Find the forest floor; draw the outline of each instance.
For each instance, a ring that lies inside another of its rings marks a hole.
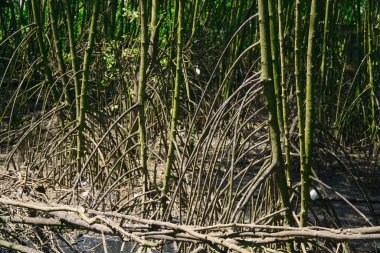
[[[318,177],[322,182],[331,187],[331,190],[327,190],[323,195],[323,198],[312,202],[313,209],[320,220],[322,221],[326,214],[323,210],[327,209],[328,204],[331,204],[340,222],[340,227],[344,228],[367,227],[374,225],[378,225],[380,221],[380,173],[378,164],[369,163],[367,159],[364,160],[358,159],[355,162],[356,171],[349,171],[348,167],[344,168],[340,166],[333,165],[318,171]],[[352,244],[356,251],[361,253],[370,252],[380,252],[380,242],[361,242]],[[372,215],[364,195],[358,186],[358,184],[367,195],[369,201],[373,209]],[[355,207],[353,208],[341,197],[334,192],[337,192],[352,204]],[[329,199],[328,203],[323,199]],[[326,226],[332,224],[321,224]],[[357,176],[350,175],[351,173]]]
[[[311,220],[314,220],[316,226],[323,226],[330,227],[333,225],[326,222],[326,215],[334,215],[331,205],[339,218],[340,224],[336,224],[337,227],[348,228],[361,227],[375,225],[380,219],[380,176],[378,170],[375,169],[377,165],[367,166],[363,162],[359,162],[360,165],[356,169],[355,173],[335,164],[331,164],[324,168],[318,170],[318,178],[332,189],[326,191],[312,184],[322,195],[320,199],[312,202],[312,215]],[[70,191],[70,189],[56,189],[53,187],[47,187],[48,181],[32,179],[32,181],[25,183],[25,174],[22,170],[18,171],[6,171],[3,165],[6,158],[6,154],[0,154],[0,191],[1,195],[8,197],[27,201],[28,197],[25,195],[32,194],[33,198],[51,200],[58,199],[63,195]],[[102,238],[96,235],[88,234],[87,236],[80,231],[76,231],[70,234],[70,245],[60,241],[61,247],[66,252],[74,252],[74,249],[80,252],[104,252]],[[133,252],[133,243],[128,243],[123,244],[119,238],[115,237],[107,237],[106,241],[108,252]],[[380,252],[380,243],[372,242],[354,243],[353,245],[357,252]],[[360,184],[362,188],[367,194],[369,200],[373,208],[372,214],[363,194],[357,186],[357,181],[366,182]],[[164,252],[176,252],[174,244],[168,243]],[[343,198],[353,204],[354,208],[350,207]],[[44,189],[42,193],[39,189],[42,185]],[[334,191],[338,192],[341,196],[337,195]],[[298,180],[296,175],[294,181]],[[357,176],[349,175],[352,173]]]

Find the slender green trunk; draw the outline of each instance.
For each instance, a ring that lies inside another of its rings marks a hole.
[[[65,100],[66,105],[68,108],[71,104],[71,98],[69,97],[68,88],[68,80],[65,72],[65,66],[62,53],[62,49],[61,44],[59,40],[59,36],[57,33],[58,31],[57,26],[57,22],[55,12],[56,11],[55,4],[53,0],[49,0],[48,2],[49,8],[49,14],[50,18],[51,30],[53,38],[55,52],[57,60],[59,70],[62,76],[62,81],[64,90]]]
[[[196,25],[198,13],[198,6],[199,0],[195,0],[194,9],[193,14],[192,27],[191,37],[193,37],[195,33],[196,29]]]
[[[323,103],[323,96],[324,92],[323,91],[325,88],[325,79],[326,81],[325,74],[326,65],[327,45],[329,33],[329,23],[331,12],[330,4],[331,0],[327,0],[326,3],[325,8],[324,29],[323,39],[322,52],[321,68],[320,69],[321,73],[320,78],[321,82],[320,89],[320,97],[319,116],[319,120],[322,121]]]
[[[169,183],[173,164],[174,158],[175,145],[177,120],[178,116],[179,106],[179,101],[180,85],[182,81],[182,57],[183,59],[182,50],[182,38],[184,6],[184,0],[179,0],[178,13],[177,41],[176,71],[175,83],[174,90],[172,108],[171,112],[172,116],[169,137],[169,146],[168,153],[166,161],[166,165],[162,191],[163,203],[163,212],[165,212],[167,195],[169,190]]]
[[[151,22],[150,29],[151,27],[151,32],[150,41],[149,50],[148,50],[150,58],[152,62],[154,61],[157,50],[158,49],[159,33],[157,29],[158,19],[159,10],[160,4],[160,0],[152,0]]]
[[[307,226],[307,218],[309,199],[310,199],[309,190],[310,181],[309,177],[311,169],[313,150],[314,118],[315,111],[314,100],[315,78],[314,68],[316,63],[315,44],[315,36],[317,25],[318,11],[317,2],[320,0],[312,0],[310,15],[310,20],[308,37],[307,60],[307,67],[306,86],[306,98],[305,127],[305,166],[303,170],[301,170],[301,208],[300,221],[302,226]]]
[[[15,4],[13,1],[9,1],[10,13],[11,17],[10,18],[10,24],[13,30],[14,31],[18,31],[21,26],[21,21],[18,22],[15,11]],[[14,35],[15,39],[15,45],[18,45],[22,40],[22,33],[21,31]],[[22,17],[19,17],[20,20],[22,20]]]
[[[114,39],[115,35],[116,28],[117,14],[118,0],[112,0],[110,4],[111,5],[110,10],[111,11],[110,16],[111,17],[110,22],[110,32],[109,30],[110,35],[109,35],[111,39]]]
[[[146,6],[146,0],[140,0],[140,27],[141,31],[140,60],[139,78],[138,87],[138,102],[139,106],[138,119],[139,130],[140,146],[140,150],[141,168],[144,175],[143,189],[144,193],[149,189],[149,178],[147,166],[147,156],[146,137],[145,114],[146,86],[146,82],[147,76],[146,74],[147,64],[148,42],[149,44],[148,33],[147,17]]]
[[[234,34],[236,27],[237,20],[240,12],[240,10],[238,6],[237,0],[232,1],[232,6],[229,15],[228,27],[226,35],[227,36],[226,41],[233,34]],[[230,48],[228,55],[227,65],[227,69],[225,69],[221,68],[221,73],[225,74],[231,68],[236,57],[237,49],[240,40],[238,34]],[[226,83],[224,90],[224,100],[226,100],[231,94],[233,87],[232,85],[234,81],[231,77],[231,81],[227,82]]]
[[[36,0],[32,0],[31,2],[34,21],[35,21],[37,29],[36,28],[37,35],[37,39],[39,47],[40,52],[41,54],[44,67],[44,71],[45,77],[50,85],[54,84],[53,83],[53,79],[52,75],[51,70],[48,64],[48,60],[47,56],[48,52],[47,52],[43,38],[43,33],[44,25],[42,21],[41,19],[40,21],[40,10],[37,4]],[[58,100],[58,95],[56,92],[55,96],[57,96],[55,99]]]
[[[361,8],[361,0],[355,0],[356,10],[355,8],[356,16],[356,36],[355,53],[354,58],[355,66],[359,66],[360,63],[362,58],[362,40],[361,36],[362,32],[361,31],[362,23],[361,12],[360,14]],[[359,96],[360,92],[360,86],[362,78],[361,79],[362,73],[361,69],[360,67],[357,71],[357,77],[355,80],[354,84],[353,84],[355,88],[355,96]],[[357,110],[361,110],[360,104],[358,102],[357,109]]]
[[[285,223],[290,225],[291,217],[291,213],[288,193],[284,170],[284,166],[282,157],[280,137],[280,131],[277,120],[276,99],[273,80],[273,72],[271,56],[270,35],[268,17],[268,6],[266,0],[258,0],[259,16],[260,35],[261,55],[261,77],[264,83],[264,95],[267,101],[267,105],[269,116],[268,121],[272,155],[272,162],[275,166],[278,180],[278,186],[281,196],[282,206],[288,208],[285,217]]]
[[[95,40],[96,25],[98,20],[99,0],[94,0],[93,9],[87,45],[84,56],[83,67],[82,71],[83,71],[81,87],[80,96],[79,120],[78,121],[77,153],[78,170],[80,171],[84,152],[84,137],[83,133],[86,126],[85,116],[87,111],[87,99],[88,81],[90,73],[90,68],[92,52]]]
[[[301,54],[300,50],[301,44],[301,33],[300,35],[301,18],[300,13],[301,9],[301,5],[300,0],[297,0],[295,7],[295,46],[294,50],[295,58],[295,74],[296,90],[297,104],[298,126],[299,150],[300,166],[300,170],[303,171],[305,167],[305,152],[304,131],[304,114],[303,87],[301,84]]]
[[[174,44],[175,39],[176,29],[177,29],[176,25],[175,25],[178,19],[178,5],[179,7],[178,1],[180,0],[176,0],[174,1],[170,1],[169,9],[171,13],[172,9],[175,12],[171,15],[173,21],[171,22],[169,40],[169,57],[168,61],[169,61],[171,67],[174,69],[174,65],[172,62],[173,57],[174,59],[175,53],[175,42]],[[165,97],[168,102],[169,100],[169,96],[170,84],[174,83],[175,82],[173,76],[174,75],[170,75],[170,81],[169,83],[165,85]],[[174,3],[174,7],[170,4]]]
[[[283,119],[281,95],[280,70],[279,54],[278,43],[279,44],[277,27],[278,25],[276,14],[276,8],[275,1],[269,0],[268,3],[269,20],[270,30],[270,37],[272,62],[273,74],[274,89],[276,97],[276,101],[277,119],[281,133],[283,129]]]
[[[121,37],[124,33],[124,24],[125,20],[124,13],[128,7],[128,5],[129,1],[127,0],[126,1],[122,1],[120,2],[119,11],[119,16],[118,20],[119,20],[117,27],[118,27],[116,38],[119,39],[121,39]]]
[[[283,26],[282,21],[283,17],[282,12],[283,11],[282,0],[278,0],[278,16],[279,38],[279,51],[280,55],[281,73],[281,88],[282,108],[283,124],[284,140],[285,162],[284,167],[285,165],[287,184],[289,188],[291,185],[291,169],[290,164],[291,160],[290,156],[289,129],[288,125],[287,94],[287,89],[285,81],[285,58],[283,44]]]
[[[34,21],[35,21],[37,29],[36,28],[37,38],[40,53],[42,57],[43,68],[45,77],[46,78],[49,85],[54,85],[54,83],[52,73],[50,67],[48,63],[48,52],[45,45],[43,38],[43,33],[44,25],[42,20],[40,17],[40,10],[36,0],[32,0],[31,2]],[[59,92],[58,92],[56,87],[52,87],[53,99],[56,104],[57,103],[59,102]],[[64,118],[62,114],[61,113],[59,114],[60,122],[60,123],[63,128],[64,124]]]
[[[76,47],[74,38],[73,23],[73,18],[71,12],[71,7],[70,0],[65,0],[65,6],[66,20],[68,35],[69,40],[70,56],[73,74],[73,77],[75,89],[75,101],[76,117],[77,121],[79,121],[80,95],[80,83],[78,75],[78,62],[76,52]]]
[[[375,110],[376,105],[375,104],[375,99],[374,78],[373,70],[372,53],[372,38],[373,24],[372,9],[373,7],[372,0],[366,0],[366,4],[367,30],[367,37],[368,59],[368,67],[369,81],[371,108],[371,120],[372,118],[371,127],[371,134],[375,134],[376,129]]]
[[[361,7],[360,8],[361,0],[355,0],[356,2],[356,10],[355,8],[356,16],[356,40],[355,62],[356,66],[358,66],[361,60],[361,15],[360,11]],[[359,79],[360,81],[360,78]]]

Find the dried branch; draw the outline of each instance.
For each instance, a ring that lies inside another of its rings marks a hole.
[[[24,246],[14,243],[9,242],[4,240],[0,240],[0,246],[11,250],[15,250],[20,252],[29,253],[42,253],[42,251],[39,251],[26,246]]]
[[[169,240],[176,241],[217,245],[234,251],[248,253],[247,245],[271,244],[272,243],[296,240],[313,240],[317,239],[348,242],[353,241],[374,241],[380,239],[380,226],[374,227],[366,227],[347,229],[334,229],[319,227],[294,227],[235,223],[206,226],[181,225],[157,220],[146,219],[136,216],[123,214],[115,212],[104,212],[93,210],[87,210],[86,213],[83,207],[77,207],[61,205],[59,206],[49,206],[42,203],[30,202],[26,203],[8,199],[0,198],[0,203],[4,205],[21,207],[45,212],[57,218],[24,217],[16,216],[0,216],[0,220],[5,223],[19,223],[27,225],[48,226],[59,226],[66,225],[69,229],[70,227],[95,232],[101,234],[118,235],[134,241],[143,246],[150,247],[158,247],[162,245],[164,240]],[[3,247],[13,247],[13,244],[9,243]],[[27,249],[20,249],[25,253]],[[157,243],[150,240],[159,240]],[[88,220],[94,221],[89,224]],[[94,215],[94,218],[87,218]]]

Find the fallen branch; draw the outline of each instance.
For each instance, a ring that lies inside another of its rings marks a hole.
[[[211,245],[217,245],[228,249],[232,251],[248,253],[249,249],[245,247],[248,245],[256,246],[280,242],[296,240],[313,240],[317,239],[348,242],[353,241],[373,241],[380,240],[380,226],[374,227],[366,227],[346,229],[335,229],[320,227],[294,227],[236,223],[224,224],[219,224],[211,226],[203,226],[181,225],[168,222],[146,219],[136,216],[123,214],[115,212],[104,212],[93,210],[86,210],[82,207],[62,206],[49,206],[45,204],[32,202],[27,203],[11,200],[4,198],[0,198],[0,204],[27,208],[45,212],[57,218],[47,218],[11,216],[0,216],[0,220],[4,223],[19,223],[28,225],[51,226],[60,226],[65,225],[69,228],[77,228],[83,230],[92,231],[104,235],[117,235],[134,241],[142,246],[151,247],[158,247],[162,245],[164,240],[168,240],[195,243],[203,243]]]
[[[18,216],[0,216],[0,221],[4,223],[12,223],[29,225],[44,226],[60,226],[64,224],[58,219],[52,218],[28,217],[22,216],[24,217]]]
[[[42,253],[42,251],[39,251],[29,247],[21,245],[14,243],[9,242],[4,240],[0,240],[0,247],[3,247],[11,250],[15,250],[20,252],[29,253]]]

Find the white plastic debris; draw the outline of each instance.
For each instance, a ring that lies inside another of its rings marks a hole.
[[[310,192],[310,199],[313,201],[315,201],[319,199],[319,195],[315,189],[312,189]]]
[[[201,72],[199,68],[197,66],[195,69],[196,75],[200,75]]]
[[[112,112],[118,110],[118,105],[112,105],[111,104],[110,109]]]
[[[90,190],[86,190],[82,192],[81,195],[84,199],[85,198],[90,194]]]

